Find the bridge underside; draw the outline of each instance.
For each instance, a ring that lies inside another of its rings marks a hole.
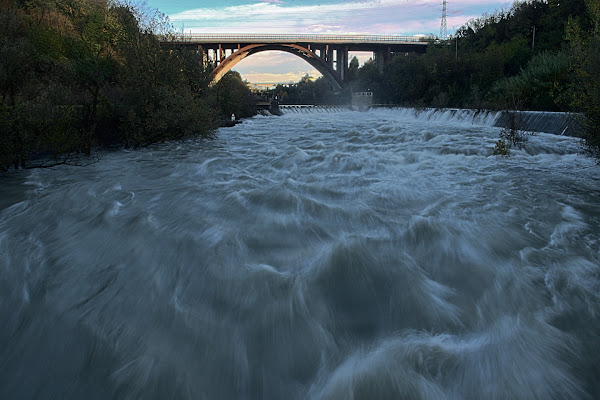
[[[335,62],[331,53],[327,58],[327,52],[323,52],[323,56],[317,54],[311,50],[295,44],[250,44],[235,51],[223,58],[219,57],[220,61],[211,60],[208,56],[206,62],[216,66],[212,73],[212,81],[217,82],[230,70],[239,62],[247,57],[260,52],[267,51],[283,51],[297,56],[306,61],[321,73],[336,90],[340,90],[344,82],[344,78],[347,74],[348,56],[348,52],[341,51],[337,53],[338,58]],[[333,66],[340,66],[340,70],[335,70]],[[215,49],[215,54],[218,54],[219,49]],[[346,68],[342,67],[346,64]]]
[[[267,51],[283,51],[297,56],[304,60],[316,69],[325,77],[335,90],[340,90],[348,78],[349,55],[350,51],[372,52],[376,63],[379,69],[383,71],[383,65],[390,61],[392,53],[425,52],[426,46],[421,43],[394,43],[390,44],[368,43],[341,43],[331,44],[308,42],[282,43],[270,43],[198,42],[183,41],[170,43],[178,47],[182,46],[197,50],[201,62],[205,68],[212,70],[212,83],[217,82],[240,61],[256,53]]]

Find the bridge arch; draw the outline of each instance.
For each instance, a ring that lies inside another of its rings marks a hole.
[[[341,89],[343,83],[342,79],[334,69],[322,58],[312,51],[297,44],[249,44],[232,53],[231,55],[221,61],[219,65],[214,69],[211,75],[211,83],[216,83],[229,71],[238,63],[247,57],[260,52],[269,51],[283,51],[297,56],[306,61],[324,76],[333,87],[337,91]]]

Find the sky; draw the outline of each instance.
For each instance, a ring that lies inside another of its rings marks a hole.
[[[145,0],[148,5],[168,15],[175,28],[187,33],[311,33],[394,35],[440,35],[442,0],[248,0],[198,0],[192,1],[170,0]],[[235,70],[241,73],[243,78],[253,83],[281,83],[296,82],[307,73],[315,78],[321,75],[308,64],[295,56],[281,52],[263,52],[247,58],[235,66]],[[510,6],[510,2],[495,0],[447,0],[447,33],[452,34],[469,20]],[[361,64],[372,55],[366,52],[349,55],[357,55]]]

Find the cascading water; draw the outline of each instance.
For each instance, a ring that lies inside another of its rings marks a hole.
[[[143,150],[106,153],[95,165],[11,173],[0,178],[0,399],[156,398],[225,399],[584,399],[600,398],[600,227],[600,174],[593,161],[581,155],[577,139],[544,134],[533,135],[523,150],[514,149],[508,158],[491,155],[499,130],[493,127],[494,115],[478,120],[450,112],[436,116],[398,110],[285,112],[283,117],[256,117],[234,127],[220,130],[215,139],[157,145]]]

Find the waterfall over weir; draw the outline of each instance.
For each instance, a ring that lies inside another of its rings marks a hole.
[[[525,111],[492,111],[488,110],[429,108],[421,109],[398,107],[376,106],[371,109],[383,113],[388,112],[400,117],[412,118],[424,121],[461,123],[484,126],[507,128],[513,127],[524,131],[550,133],[560,135],[577,136],[579,127],[574,114],[551,112]],[[321,106],[303,105],[282,105],[281,110],[285,113],[328,113],[348,110],[350,106],[331,106],[325,105]]]
[[[423,121],[464,123],[468,124],[486,126],[494,126],[494,123],[501,113],[496,111],[475,110],[467,109],[422,109],[380,106],[381,107],[372,107],[369,112],[375,112],[382,115],[392,115],[396,118],[402,118],[415,119]],[[280,105],[281,112],[289,114],[316,113],[337,113],[341,111],[353,111],[350,106],[337,106],[323,105],[319,106],[309,105]]]

